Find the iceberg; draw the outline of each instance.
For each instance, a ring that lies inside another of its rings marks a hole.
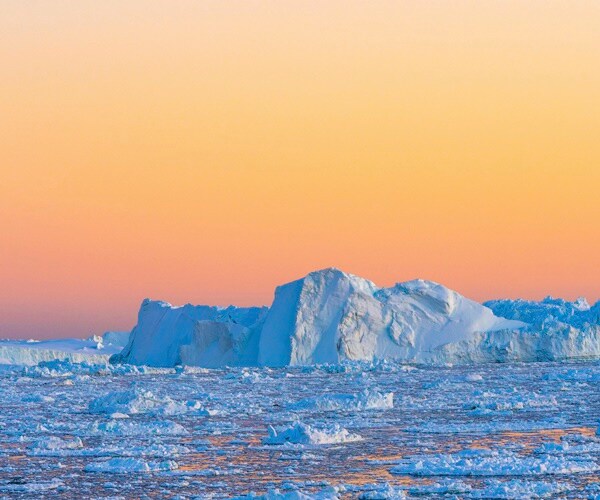
[[[122,352],[112,357],[110,362],[165,367],[172,367],[180,364],[214,368],[226,366],[261,366],[276,367],[318,364],[337,364],[344,361],[371,361],[385,359],[419,363],[445,362],[450,355],[443,347],[469,341],[481,332],[518,331],[528,326],[523,321],[496,316],[491,309],[431,281],[415,280],[397,284],[389,288],[380,288],[370,281],[332,268],[310,273],[302,279],[277,287],[272,307],[241,308],[186,305],[178,308],[161,301],[144,300],[138,314],[138,322]]]
[[[582,298],[572,302],[549,297],[540,302],[521,300],[496,300],[481,304],[435,282],[417,279],[382,288],[363,278],[331,268],[310,273],[305,277],[277,287],[271,307],[249,307],[194,305],[175,306],[163,301],[145,299],[140,307],[137,323],[131,333],[111,332],[85,340],[22,341],[0,341],[0,364],[30,365],[59,359],[79,363],[110,363],[169,368],[182,365],[206,368],[303,366],[320,364],[337,365],[348,362],[394,362],[431,365],[534,361],[553,361],[600,357],[600,302],[592,305]]]
[[[132,364],[162,367],[172,367],[180,364],[209,367],[230,366],[249,366],[256,365],[259,333],[268,309],[264,307],[239,308],[232,306],[225,308],[210,306],[194,306],[189,304],[177,308],[167,302],[144,299],[138,315],[138,322],[132,331],[127,344],[121,352],[111,358],[111,362],[116,363],[123,362]]]
[[[112,357],[110,361],[172,368],[179,364],[215,368],[229,366],[257,366],[276,367],[342,363],[348,361],[371,362],[385,360],[423,364],[459,364],[522,361],[537,361],[600,357],[600,303],[591,307],[583,297],[573,302],[548,298],[543,301],[503,300],[479,304],[433,281],[415,280],[398,283],[392,287],[380,288],[371,281],[331,268],[310,273],[303,278],[277,287],[272,306],[250,308],[199,306],[174,307],[165,302],[145,300],[140,309],[138,322],[122,352]]]
[[[475,333],[524,328],[526,324],[517,320],[510,320],[496,316],[490,309],[434,282],[421,280],[415,280],[380,289],[369,281],[332,268],[311,273],[303,279],[279,287],[261,333],[259,344],[259,365],[269,366],[304,365],[319,363],[339,363],[345,360],[371,361],[377,359],[393,359],[411,362],[426,362],[440,361],[436,350],[446,344],[469,340]]]
[[[95,335],[87,339],[16,340],[0,340],[0,365],[36,365],[43,362],[62,360],[78,363],[84,362],[102,364],[106,364],[112,355],[120,352],[127,343],[129,336],[129,332],[117,332],[109,331],[100,336]]]

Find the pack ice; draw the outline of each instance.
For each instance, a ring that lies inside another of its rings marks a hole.
[[[198,306],[174,307],[165,302],[145,300],[139,312],[138,322],[122,352],[112,357],[110,361],[164,367],[171,367],[180,364],[207,367],[236,366],[266,366],[273,367],[339,363],[348,360],[366,361],[389,360],[430,364],[552,360],[600,356],[600,302],[591,308],[583,299],[573,303],[552,299],[539,302],[515,301],[495,301],[482,305],[431,281],[417,280],[400,283],[388,288],[380,288],[368,280],[331,268],[311,273],[302,279],[277,287],[272,307],[249,308]]]

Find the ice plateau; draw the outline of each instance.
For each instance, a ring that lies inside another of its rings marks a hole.
[[[303,278],[278,287],[271,307],[226,308],[187,305],[177,308],[165,302],[146,299],[142,304],[137,323],[124,350],[111,358],[111,362],[166,367],[182,364],[212,368],[226,366],[299,366],[315,364],[335,364],[346,361],[400,360],[404,362],[429,364],[556,360],[600,356],[600,302],[591,308],[583,298],[571,303],[556,298],[533,302],[518,300],[493,301],[482,305],[434,282],[422,280],[404,282],[388,288],[380,288],[370,281],[332,268],[310,273]]]

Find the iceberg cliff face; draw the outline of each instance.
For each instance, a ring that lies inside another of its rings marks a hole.
[[[360,299],[371,297],[377,289],[374,284],[364,279],[344,273],[335,269],[328,269],[312,273],[302,279],[276,288],[274,301],[268,314],[260,336],[258,361],[261,365],[272,366],[299,365],[317,363],[337,363],[340,359],[340,328],[348,316],[350,305],[355,303],[356,314],[366,313],[366,309],[359,306]]]

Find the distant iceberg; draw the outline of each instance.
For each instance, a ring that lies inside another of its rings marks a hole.
[[[110,356],[120,352],[127,343],[129,336],[129,332],[118,332],[110,331],[100,336],[96,335],[86,339],[17,340],[0,340],[0,365],[36,365],[41,362],[57,360],[64,360],[77,363],[83,362],[96,363],[107,363]]]

